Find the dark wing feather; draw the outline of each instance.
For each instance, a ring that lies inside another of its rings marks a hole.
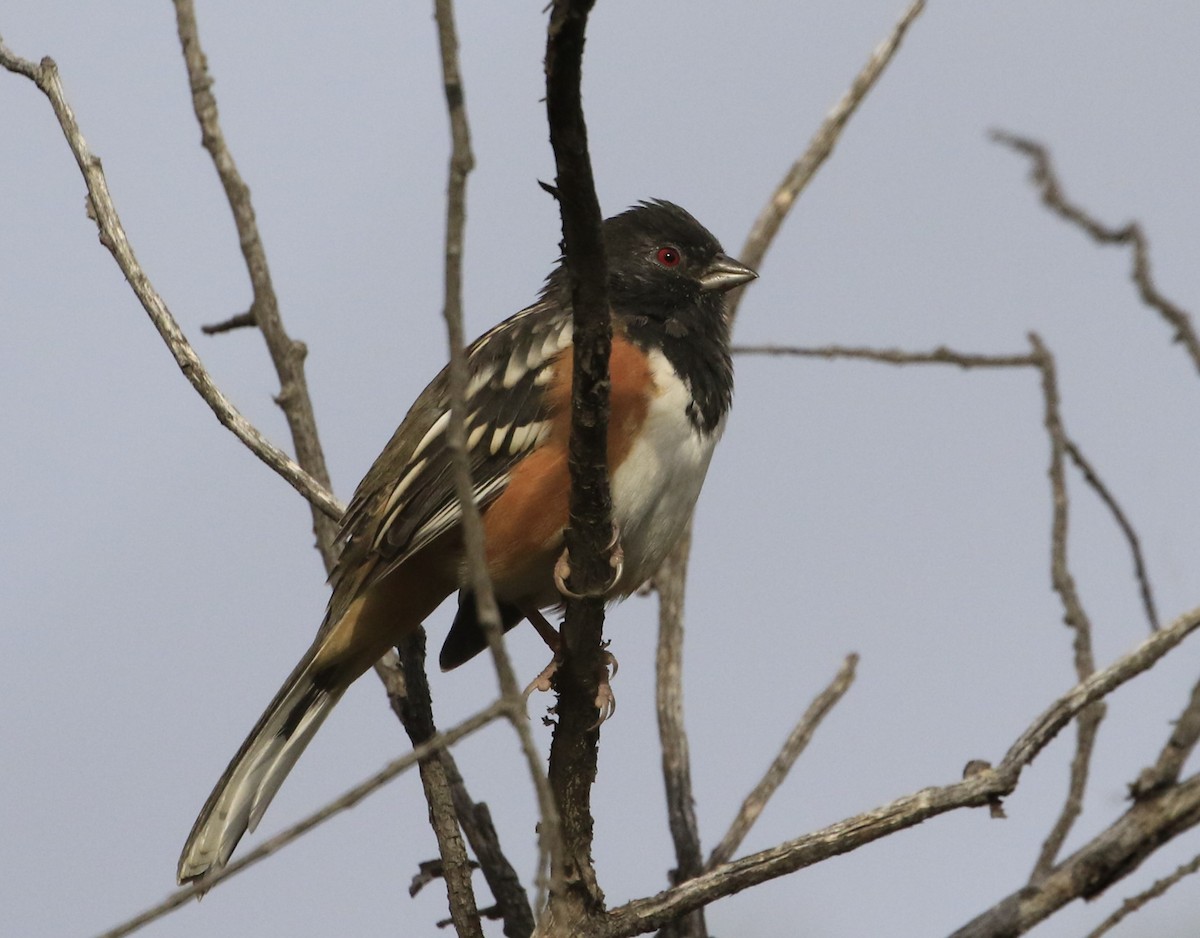
[[[343,518],[339,535],[343,550],[331,577],[333,591],[326,622],[337,621],[345,607],[373,582],[460,522],[462,512],[455,494],[450,451],[445,439],[449,407],[448,368],[444,368],[417,398],[406,417],[358,487]],[[467,435],[476,504],[484,507],[504,491],[512,467],[548,432],[544,390],[551,370],[571,339],[571,318],[557,303],[544,298],[493,328],[468,347]]]

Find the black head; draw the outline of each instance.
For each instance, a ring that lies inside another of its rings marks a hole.
[[[687,413],[698,429],[709,433],[719,425],[730,405],[732,393],[732,366],[729,350],[729,329],[722,293],[758,277],[753,270],[726,255],[716,238],[686,211],[670,202],[655,200],[641,203],[602,223],[609,274],[608,297],[615,321],[626,337],[644,348],[660,351],[690,388],[693,399]],[[541,298],[563,311],[571,308],[566,265],[561,263],[548,279]]]
[[[641,203],[604,222],[603,231],[609,268],[609,291],[611,304],[618,313],[654,316],[653,309],[691,304],[711,298],[711,305],[718,309],[722,307],[715,295],[756,278],[754,271],[725,255],[718,240],[689,213],[673,203],[654,200]]]

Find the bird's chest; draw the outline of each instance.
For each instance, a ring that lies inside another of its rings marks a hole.
[[[655,389],[629,450],[611,474],[611,484],[614,522],[618,526],[625,564],[616,592],[629,593],[654,574],[682,533],[702,487],[714,447],[723,430],[724,420],[710,433],[702,432],[687,415],[692,394],[661,353],[653,352],[648,358]]]

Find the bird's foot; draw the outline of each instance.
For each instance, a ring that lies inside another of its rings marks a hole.
[[[597,678],[597,688],[594,705],[598,713],[598,720],[587,729],[594,730],[614,714],[616,709],[616,701],[610,682],[616,675],[620,665],[613,653],[603,649],[600,669]],[[534,691],[547,692],[553,688],[553,679],[559,668],[561,660],[557,653],[549,663],[527,686],[524,691],[524,695],[527,699]]]
[[[608,583],[601,589],[578,594],[567,587],[566,583],[571,573],[569,551],[565,548],[555,564],[554,573],[554,583],[562,596],[573,599],[581,599],[587,596],[606,597],[616,585],[622,575],[624,555],[620,542],[620,534],[618,526],[613,521],[612,528],[612,536],[606,548],[609,552],[609,560],[613,573]]]

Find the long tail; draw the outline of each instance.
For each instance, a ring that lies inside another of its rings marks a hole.
[[[348,674],[345,668],[319,664],[322,643],[317,643],[305,654],[257,722],[209,796],[194,825],[180,857],[177,874],[180,885],[189,882],[225,865],[245,831],[253,831],[290,770],[357,673]]]
[[[337,603],[337,590],[330,607],[333,624],[327,623],[264,712],[210,794],[191,831],[179,861],[177,877],[181,885],[224,867],[244,833],[254,830],[280,786],[317,730],[352,682],[380,658],[388,648],[419,625],[457,585],[456,566],[419,555],[366,588],[360,586],[369,568],[358,569],[359,581],[342,584],[353,599],[344,604]]]

